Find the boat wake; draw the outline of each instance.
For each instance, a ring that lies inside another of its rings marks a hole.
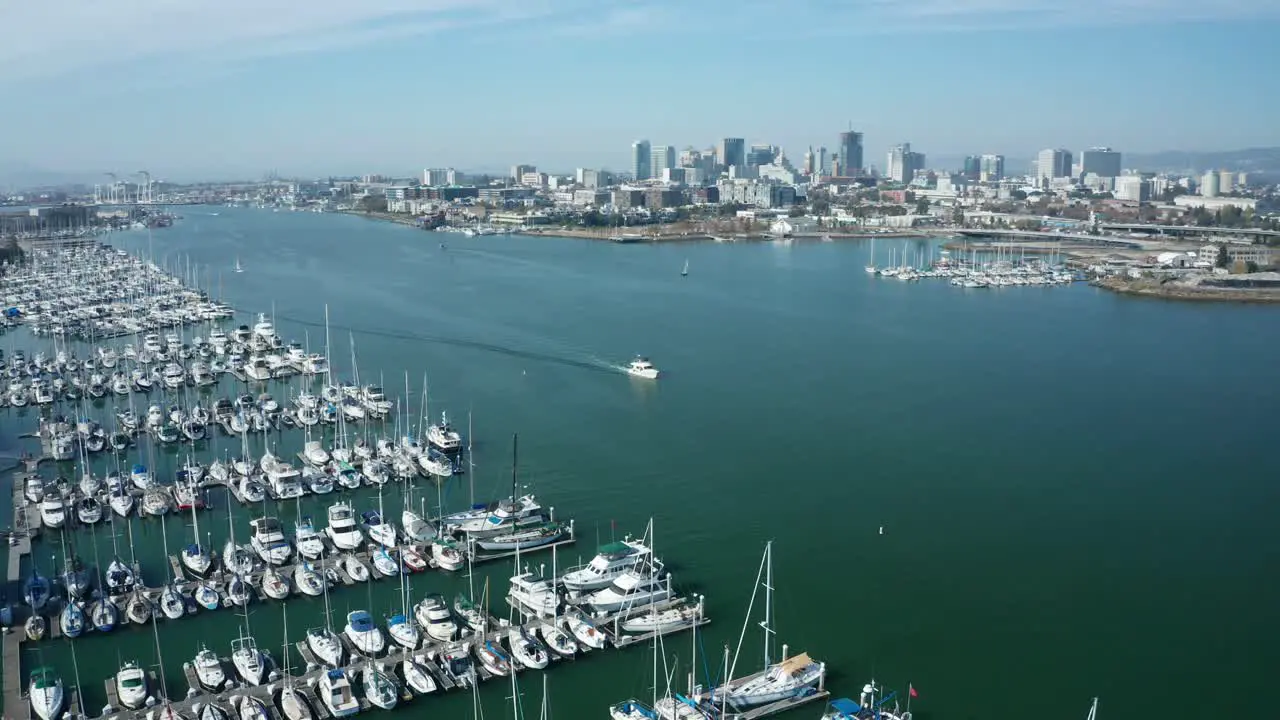
[[[618,369],[615,365],[601,361],[593,357],[588,359],[578,359],[564,355],[541,352],[464,338],[413,333],[375,328],[346,326],[330,321],[329,325],[331,329],[343,330],[354,334],[427,343],[477,350],[510,357],[557,364],[569,367],[600,372],[610,372]],[[325,322],[276,314],[278,319],[310,327],[323,328]],[[249,312],[240,308],[236,308],[237,312]]]

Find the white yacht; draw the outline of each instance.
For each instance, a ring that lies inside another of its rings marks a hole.
[[[60,494],[56,492],[50,492],[44,495],[39,508],[41,521],[45,527],[54,528],[62,528],[66,522],[66,506]]]
[[[362,514],[362,525],[371,540],[385,547],[395,547],[398,543],[398,531],[394,524],[386,521],[378,511],[367,511]]]
[[[537,573],[529,572],[514,576],[510,580],[509,598],[523,614],[543,617],[553,617],[559,609],[560,598],[552,580]]]
[[[358,652],[368,656],[375,656],[381,654],[385,648],[385,638],[381,630],[377,627],[369,613],[363,610],[357,610],[348,614],[344,633]]]
[[[320,676],[317,682],[317,693],[326,708],[333,717],[344,717],[356,714],[360,711],[360,703],[354,692],[344,668],[330,670]]]
[[[292,553],[292,547],[285,537],[278,519],[273,517],[263,517],[250,522],[253,532],[251,539],[251,545],[256,553],[267,563],[271,565],[281,565],[288,561]]]
[[[116,690],[119,701],[124,708],[134,710],[141,708],[145,703],[147,696],[147,681],[145,673],[137,662],[129,661],[123,664],[115,677]]]
[[[811,687],[817,685],[825,673],[825,663],[813,661],[805,652],[769,666],[764,673],[755,676],[738,686],[728,688],[723,697],[732,707],[740,709],[768,704],[809,692]],[[721,690],[716,690],[715,699],[719,703]]]
[[[198,680],[202,687],[212,692],[220,692],[226,681],[226,675],[221,662],[216,653],[206,647],[202,647],[193,660],[192,665],[196,673]]]
[[[459,432],[449,424],[447,414],[442,412],[440,423],[429,425],[426,434],[428,442],[433,446],[446,453],[458,452],[462,446],[462,438]]]
[[[626,609],[640,608],[672,597],[668,584],[650,573],[637,571],[633,569],[625,572],[614,580],[611,585],[590,595],[588,601],[596,613],[611,613]]]
[[[30,676],[28,687],[28,695],[32,711],[39,720],[57,720],[63,712],[65,703],[65,694],[63,685],[61,680],[56,674],[52,667],[45,666],[33,669]]]
[[[315,560],[323,555],[325,548],[321,534],[315,528],[309,516],[303,518],[295,524],[295,545],[300,556],[308,560]]]
[[[337,635],[327,628],[317,628],[307,631],[307,645],[320,661],[332,668],[342,667],[345,656],[345,648]]]
[[[532,524],[538,524],[545,521],[545,514],[543,509],[537,502],[533,495],[526,495],[514,500],[510,499],[475,507],[469,510],[449,515],[443,518],[443,524],[452,532],[464,533],[472,538],[479,538],[511,532],[513,528]]]
[[[627,373],[632,376],[647,379],[657,379],[659,375],[659,371],[648,359],[641,357],[637,357],[627,366]]]
[[[313,440],[305,443],[303,454],[307,462],[312,465],[318,467],[322,467],[329,463],[330,457],[329,453],[325,450],[321,442]]]
[[[366,697],[372,705],[385,710],[394,709],[400,696],[395,683],[388,674],[379,668],[373,663],[366,663],[362,671],[361,679],[365,692]]]
[[[440,594],[429,594],[419,603],[415,607],[415,617],[429,637],[436,641],[445,642],[451,641],[457,633],[458,628],[452,617],[447,603]]]
[[[417,649],[421,639],[418,629],[409,618],[402,614],[397,614],[387,619],[388,633],[393,641],[402,647],[412,650]]]
[[[618,577],[629,570],[639,569],[652,559],[652,550],[641,541],[627,539],[599,547],[596,555],[587,565],[568,571],[560,580],[568,591],[578,593],[597,590],[607,587]]]
[[[263,653],[257,648],[255,640],[251,637],[242,637],[232,641],[232,662],[237,672],[247,685],[254,686],[260,685],[265,677],[267,663]]]
[[[345,502],[340,502],[328,507],[328,523],[325,533],[339,550],[353,550],[359,548],[364,540],[364,536],[351,505]]]

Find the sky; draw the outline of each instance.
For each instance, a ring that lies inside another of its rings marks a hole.
[[[627,168],[631,141],[706,148],[725,136],[781,145],[797,163],[809,146],[837,147],[836,133],[852,127],[865,133],[866,163],[883,166],[885,150],[902,141],[933,157],[993,152],[1028,159],[1040,148],[1108,145],[1124,151],[1215,150],[1280,145],[1280,0],[735,0],[63,0],[0,3],[0,178],[35,172],[74,174],[85,179],[149,170],[157,178],[188,180],[378,173],[409,177],[427,166],[496,171],[520,162],[558,173],[581,167]]]

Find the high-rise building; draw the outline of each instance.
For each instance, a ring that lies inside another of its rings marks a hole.
[[[1200,187],[1200,195],[1204,197],[1217,197],[1220,193],[1220,173],[1216,171],[1210,170],[1201,178]]]
[[[448,168],[446,171],[446,184],[451,185],[463,185],[467,181],[464,173],[453,168]]]
[[[1081,159],[1081,175],[1092,173],[1104,178],[1114,178],[1119,176],[1121,172],[1121,153],[1106,147],[1096,147],[1083,151]]]
[[[1150,200],[1152,183],[1138,175],[1128,175],[1115,178],[1113,194],[1116,199],[1135,202],[1145,202]]]
[[[814,153],[811,147],[804,155],[802,161],[802,172],[806,175],[815,175]]]
[[[747,166],[755,166],[766,165],[772,163],[777,155],[779,149],[774,146],[770,145],[752,145],[747,153],[746,162]]]
[[[981,157],[974,155],[970,155],[965,158],[962,171],[963,176],[970,182],[978,182],[981,172]]]
[[[727,168],[735,166],[741,170],[745,168],[746,164],[746,147],[744,138],[724,138],[721,143],[718,154],[720,163]]]
[[[664,170],[676,167],[675,162],[675,150],[673,146],[667,145],[652,145],[650,167],[650,177],[656,179],[660,179],[664,178]]]
[[[521,182],[523,178],[526,174],[537,172],[536,167],[531,165],[518,164],[520,165],[513,165],[511,169],[511,178],[517,182]]]
[[[1044,149],[1038,155],[1036,173],[1038,180],[1047,181],[1055,178],[1070,177],[1072,173],[1072,154],[1066,149]]]
[[[814,165],[815,175],[824,176],[829,174],[829,157],[827,148],[823,147],[819,147],[814,156]]]
[[[979,160],[979,180],[982,182],[997,182],[1005,177],[1005,169],[1004,165],[1005,159],[1003,155],[995,154],[983,154]]]
[[[636,181],[646,180],[652,177],[651,162],[651,147],[648,140],[638,140],[632,143],[632,170],[634,178]]]
[[[888,154],[886,176],[891,181],[904,184],[909,183],[914,179],[916,171],[924,168],[925,156],[921,153],[913,152],[909,143],[904,143],[893,148]],[[861,168],[846,167],[844,171],[846,175]]]
[[[838,153],[842,160],[842,176],[851,176],[859,174],[863,168],[863,134],[859,132],[848,131],[839,133],[839,140]]]
[[[422,184],[428,186],[440,186],[448,184],[447,175],[448,170],[437,168],[424,169]]]
[[[692,147],[687,147],[679,153],[677,165],[686,168],[700,166],[702,156],[701,152]]]
[[[1232,171],[1228,170],[1221,170],[1219,173],[1219,192],[1223,194],[1232,193],[1235,189],[1236,174]]]

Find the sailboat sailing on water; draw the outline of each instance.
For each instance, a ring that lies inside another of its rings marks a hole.
[[[245,272],[241,264],[237,255],[234,268],[234,272],[239,273]]]
[[[687,277],[689,272],[689,264],[688,259],[686,259],[683,267],[681,273],[681,277]]]

